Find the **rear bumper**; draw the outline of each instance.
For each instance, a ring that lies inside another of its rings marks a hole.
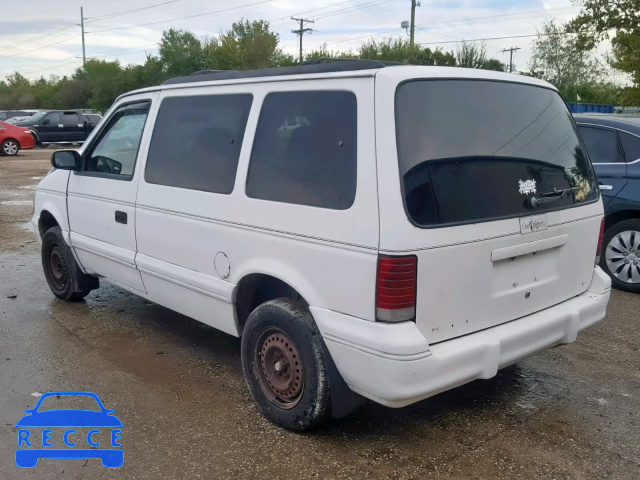
[[[596,266],[589,291],[553,307],[505,324],[431,346],[413,322],[390,324],[370,322],[323,309],[311,307],[312,312],[332,357],[341,375],[352,390],[376,402],[391,407],[402,407],[475,380],[492,378],[502,368],[553,346],[570,343],[576,340],[577,333],[605,318],[610,292],[610,279]]]

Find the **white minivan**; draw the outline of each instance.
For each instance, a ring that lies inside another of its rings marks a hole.
[[[527,76],[458,68],[399,66],[360,60],[241,72],[202,72],[120,96],[80,151],[56,151],[52,158],[53,170],[38,184],[33,221],[41,235],[43,269],[52,293],[64,300],[79,300],[99,286],[99,278],[241,339],[242,364],[249,389],[265,417],[291,430],[304,430],[329,417],[343,417],[366,398],[390,407],[402,407],[474,380],[492,378],[499,369],[553,346],[574,342],[579,331],[605,318],[611,282],[597,265],[604,211],[595,175],[571,115],[555,87]]]

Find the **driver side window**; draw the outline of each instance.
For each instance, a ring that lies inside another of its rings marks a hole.
[[[150,102],[146,101],[122,106],[112,115],[99,137],[85,156],[83,171],[100,173],[120,176],[124,179],[131,178],[133,174],[139,146],[149,110]]]

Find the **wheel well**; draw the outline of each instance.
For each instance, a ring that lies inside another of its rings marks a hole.
[[[622,221],[631,219],[640,218],[640,211],[636,210],[621,210],[623,211],[618,211],[612,214],[605,217],[605,229],[607,229],[618,223]]]
[[[55,218],[49,211],[43,210],[40,214],[39,222],[38,222],[40,237],[43,238],[45,233],[51,228],[58,226],[60,225]]]
[[[273,299],[285,297],[300,300],[307,304],[303,297],[292,287],[285,282],[267,274],[252,274],[245,277],[239,282],[236,297],[236,317],[239,334],[242,334],[246,320],[251,313],[256,307],[265,302]]]

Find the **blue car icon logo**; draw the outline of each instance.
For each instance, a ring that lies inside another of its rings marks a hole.
[[[77,391],[61,391],[43,394],[34,408],[25,410],[26,415],[17,422],[18,432],[18,447],[15,452],[15,459],[17,467],[26,468],[35,467],[39,459],[100,459],[105,468],[120,468],[124,461],[124,453],[120,443],[122,422],[114,415],[114,410],[105,408],[98,396],[94,393]],[[43,401],[51,397],[89,397],[94,400],[99,410],[69,409],[57,409],[40,411]],[[65,448],[54,448],[54,429],[62,441]],[[91,448],[82,448],[84,443]]]

